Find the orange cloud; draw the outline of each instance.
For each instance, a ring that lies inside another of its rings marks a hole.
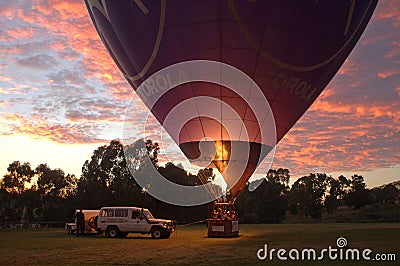
[[[6,82],[12,80],[12,78],[7,76],[0,76],[0,81],[5,81]]]
[[[11,19],[13,18],[15,11],[14,5],[16,4],[12,3],[10,4],[12,5],[6,6],[1,6],[0,11],[0,17],[4,18]]]
[[[0,86],[0,95],[23,95],[32,90],[37,90],[37,88],[33,88],[27,85],[21,84],[16,84],[15,86],[7,88],[1,88]]]
[[[61,18],[61,19],[66,20],[73,18],[85,16],[87,15],[87,10],[85,5],[83,1],[68,1],[68,2],[61,0],[54,0],[50,1],[50,6],[60,14]]]
[[[338,74],[343,75],[355,74],[353,73],[358,70],[356,65],[355,62],[351,61],[349,60],[351,59],[346,59],[344,63],[340,69],[339,68]]]
[[[392,20],[394,25],[396,26],[400,26],[400,9],[398,3],[399,2],[388,0],[381,0],[378,6],[380,11],[380,12],[375,14],[375,17],[379,20],[385,20],[389,19]]]
[[[384,79],[391,77],[398,74],[400,72],[396,71],[390,70],[388,71],[380,72],[378,73],[378,77]]]
[[[125,100],[132,96],[132,90],[109,55],[97,34],[82,0],[50,0],[43,4],[39,1],[31,1],[32,8],[28,10],[17,8],[0,9],[1,16],[25,22],[25,27],[0,32],[0,39],[9,41],[15,38],[33,38],[33,32],[39,35],[35,41],[29,44],[16,43],[8,46],[0,46],[0,53],[14,58],[14,62],[27,66],[35,59],[35,54],[26,55],[26,51],[40,51],[56,59],[58,68],[65,61],[77,69],[61,69],[45,68],[47,74],[42,80],[41,86],[49,88],[37,99],[23,99],[33,105],[33,114],[20,115],[14,114],[0,114],[1,127],[0,134],[24,134],[38,138],[49,139],[62,143],[94,143],[103,141],[99,135],[104,129],[106,123],[120,124],[123,119]],[[399,147],[398,138],[400,118],[399,98],[389,101],[373,99],[380,93],[378,89],[368,96],[367,91],[366,80],[373,77],[375,88],[384,81],[385,85],[394,79],[387,79],[399,73],[381,70],[376,71],[374,64],[380,62],[365,60],[373,54],[369,53],[362,57],[350,57],[338,72],[336,84],[327,88],[306,114],[279,144],[275,161],[295,173],[306,173],[311,169],[344,170],[361,169],[386,166],[400,161],[399,154],[394,152],[392,147]],[[397,25],[400,17],[399,7],[397,1],[380,1],[374,20],[381,22],[369,29],[380,34],[369,34],[370,38],[363,39],[361,46],[373,43],[386,46],[379,59],[396,59],[400,54],[399,30],[385,31],[385,24]],[[0,81],[11,83],[12,88],[0,88],[0,95],[5,94],[21,95],[32,89],[23,85],[12,84],[15,77],[4,71],[0,75]],[[108,105],[103,101],[88,99],[92,96],[97,99],[103,94],[108,101],[113,97]],[[73,88],[87,92],[73,96],[70,101],[65,99],[75,92]],[[397,88],[394,94],[400,96],[400,85],[391,83],[389,88]],[[365,86],[362,91],[355,86],[360,85]],[[10,104],[3,100],[0,105]],[[387,69],[397,70],[396,66]],[[80,96],[85,97],[80,102]]]
[[[355,106],[332,102],[331,102],[321,99],[322,100],[318,100],[311,106],[310,110],[319,112],[320,113],[328,112],[329,113],[350,113],[354,112]]]
[[[400,107],[398,101],[388,102],[389,101],[362,102],[340,101],[340,96],[332,86],[314,103],[310,109],[280,142],[276,151],[273,167],[285,167],[289,169],[293,176],[307,175],[313,169],[321,169],[325,172],[345,171],[352,172],[364,171],[379,168],[389,167],[396,164],[400,159],[400,155],[395,147],[399,147],[400,117]],[[400,96],[400,86],[396,87],[396,91]]]
[[[39,29],[34,27],[28,27],[24,28],[18,28],[12,29],[7,31],[7,34],[12,37],[19,40],[20,39],[26,39],[34,37],[37,33],[38,33]]]
[[[60,143],[68,144],[91,143],[102,143],[108,140],[98,138],[89,132],[96,131],[96,126],[88,124],[74,124],[64,125],[55,123],[43,118],[42,116],[36,115],[30,115],[29,119],[21,115],[10,113],[4,113],[0,115],[3,126],[0,130],[1,135],[19,134],[39,139],[48,139]]]

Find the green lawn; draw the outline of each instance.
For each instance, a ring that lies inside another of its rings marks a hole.
[[[336,248],[336,239],[341,236],[346,238],[348,242],[347,248],[357,248],[361,250],[369,247],[374,253],[396,253],[397,262],[392,262],[338,261],[324,260],[324,265],[400,265],[400,223],[353,224],[293,224],[271,225],[240,225],[240,237],[231,239],[211,238],[206,238],[206,229],[204,225],[188,226],[182,226],[168,239],[154,240],[146,235],[129,234],[127,238],[117,239],[111,239],[96,235],[91,236],[79,237],[69,235],[62,229],[16,230],[0,230],[0,265],[27,265],[38,264],[59,265],[78,264],[82,265],[95,264],[127,264],[160,265],[178,264],[195,265],[288,265],[321,265],[321,261],[314,262],[306,261],[295,262],[291,261],[279,261],[275,255],[272,262],[268,260],[259,261],[255,253],[267,243],[269,248],[279,249],[283,248],[289,251],[292,248],[302,249],[307,248],[313,248],[318,251],[329,246]]]

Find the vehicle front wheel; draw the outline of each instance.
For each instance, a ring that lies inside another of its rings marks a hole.
[[[111,238],[115,238],[119,236],[119,231],[117,227],[113,226],[111,228],[110,226],[107,230],[106,235]]]
[[[152,238],[156,239],[160,239],[162,235],[162,229],[157,227],[155,229],[154,227],[151,231]]]

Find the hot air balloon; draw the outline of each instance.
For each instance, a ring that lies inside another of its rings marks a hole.
[[[234,199],[244,186],[262,160],[300,118],[328,84],[354,47],[367,26],[378,0],[365,1],[347,0],[267,0],[263,1],[235,0],[220,1],[212,0],[187,1],[183,0],[166,1],[122,0],[85,0],[89,13],[97,31],[106,48],[128,82],[188,158],[199,165],[216,167],[222,174],[228,185],[229,192]],[[187,73],[200,72],[194,79],[173,76],[174,72],[158,72],[173,65],[186,66]],[[208,77],[219,74],[220,82],[209,82]],[[244,73],[246,77],[242,80],[239,73]],[[240,81],[231,81],[239,77]],[[181,78],[181,82],[173,81]]]

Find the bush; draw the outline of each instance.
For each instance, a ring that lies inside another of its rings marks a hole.
[[[240,223],[252,224],[256,224],[260,223],[260,218],[257,214],[253,213],[245,213],[240,219]]]

